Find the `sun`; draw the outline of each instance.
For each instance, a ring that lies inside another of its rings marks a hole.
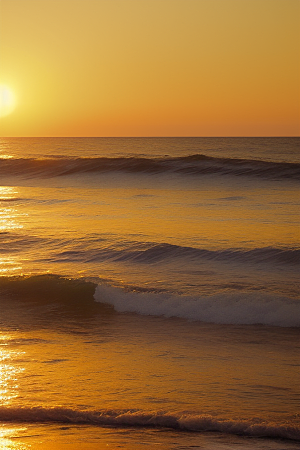
[[[13,112],[15,108],[16,104],[16,99],[14,94],[11,89],[7,86],[2,84],[0,84],[0,117],[6,116]]]

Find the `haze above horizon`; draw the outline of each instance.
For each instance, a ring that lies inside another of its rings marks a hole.
[[[26,136],[88,136],[135,137],[195,136],[298,136],[300,129],[300,30],[299,26],[300,4],[298,0],[39,0],[0,0],[0,84],[4,93],[5,113],[0,118],[0,135],[17,137]],[[10,91],[14,99],[13,109],[8,103]]]

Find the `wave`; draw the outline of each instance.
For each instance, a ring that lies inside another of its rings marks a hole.
[[[230,249],[214,250],[200,249],[164,243],[162,244],[150,244],[144,243],[142,244],[132,244],[132,247],[124,248],[120,249],[107,247],[101,248],[94,248],[85,250],[81,249],[68,250],[58,253],[52,257],[52,261],[71,261],[92,262],[110,260],[118,262],[149,263],[158,263],[163,261],[170,260],[174,262],[180,259],[188,259],[194,262],[203,260],[259,264],[281,264],[296,265],[300,264],[300,250],[298,249],[268,247],[251,249]]]
[[[83,279],[74,279],[52,274],[41,274],[43,275],[0,277],[0,292],[2,295],[2,299],[7,298],[10,300],[14,298],[25,300],[29,300],[38,303],[58,303],[74,305],[82,303],[84,305],[86,305],[94,303],[93,293],[95,292],[96,284]]]
[[[75,312],[79,308],[83,311],[92,310],[96,312],[95,307],[100,308],[101,313],[132,313],[153,316],[162,316],[168,318],[177,318],[208,323],[249,325],[254,324],[287,327],[300,327],[300,300],[264,292],[226,291],[213,295],[200,295],[194,296],[176,295],[167,291],[159,291],[145,288],[127,286],[122,288],[111,285],[107,281],[98,279],[93,281],[84,279],[71,279],[57,275],[40,275],[13,277],[0,277],[0,285],[1,301],[16,299],[38,304],[57,304],[70,308],[69,313]]]
[[[25,250],[34,246],[46,243],[46,239],[41,238],[31,235],[13,233],[4,231],[6,232],[0,232],[0,253],[10,253]]]
[[[44,422],[57,422],[67,424],[85,424],[97,426],[133,427],[167,428],[180,431],[213,432],[211,431],[245,436],[275,438],[300,440],[300,427],[286,424],[269,423],[258,419],[252,420],[229,420],[216,418],[209,415],[195,414],[174,414],[162,412],[145,412],[138,410],[80,410],[58,407],[54,408],[32,407],[15,408],[11,407],[0,407],[0,420],[7,422],[27,422],[31,423]]]
[[[116,312],[129,312],[143,315],[162,316],[169,318],[173,317],[209,323],[250,325],[255,324],[288,327],[300,327],[300,300],[287,298],[264,293],[242,293],[227,292],[209,296],[192,296],[174,295],[163,292],[159,293],[126,291],[122,289],[104,284],[99,284],[94,295],[95,301],[113,306]]]
[[[121,157],[111,158],[107,157],[93,158],[62,158],[36,159],[32,158],[28,159],[22,158],[0,159],[0,174],[5,175],[16,175],[30,177],[51,177],[73,175],[73,174],[119,172],[156,174],[161,173],[178,173],[186,175],[209,175],[217,174],[221,175],[250,176],[260,177],[270,179],[287,179],[300,180],[300,163],[277,162],[258,160],[231,158],[220,158],[208,156],[200,154],[190,155],[190,156],[157,158],[135,157]]]
[[[230,263],[259,264],[296,266],[300,265],[300,248],[278,247],[263,247],[250,249],[236,248],[210,250],[203,248],[198,248],[165,243],[126,241],[111,241],[104,237],[85,239],[84,246],[80,240],[60,240],[56,238],[44,238],[22,233],[0,232],[0,253],[18,252],[41,246],[47,246],[50,251],[50,262],[79,262],[86,263],[106,261],[152,264],[163,262],[184,262],[188,260],[194,263],[206,261],[212,261]],[[57,251],[58,248],[66,248],[66,250]]]

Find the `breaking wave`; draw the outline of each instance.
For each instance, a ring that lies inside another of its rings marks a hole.
[[[213,431],[231,434],[256,437],[279,438],[285,439],[300,440],[300,427],[284,424],[270,423],[256,419],[255,421],[247,420],[233,420],[219,419],[208,415],[196,414],[170,414],[163,412],[145,412],[138,410],[102,410],[98,411],[92,410],[77,410],[59,407],[55,408],[29,407],[20,408],[6,407],[0,407],[0,420],[8,422],[27,422],[31,423],[44,422],[57,422],[67,424],[85,424],[97,426],[136,427],[165,428],[169,428],[180,431],[192,431],[201,432],[206,431],[210,432]]]
[[[167,291],[156,291],[151,289],[128,286],[124,288],[113,286],[106,281],[98,279],[98,283],[83,279],[70,279],[57,275],[46,274],[40,275],[13,277],[0,277],[0,290],[2,301],[16,299],[38,304],[59,304],[74,310],[79,307],[85,310],[93,309],[98,305],[103,314],[109,307],[111,312],[120,313],[126,312],[152,316],[163,316],[167,318],[180,318],[188,320],[210,323],[247,325],[256,324],[287,327],[300,327],[300,300],[298,299],[275,295],[265,292],[226,291],[211,295],[202,295],[190,296],[171,293]]]
[[[97,302],[112,305],[117,312],[129,312],[143,315],[162,316],[169,318],[173,317],[209,323],[249,325],[254,324],[289,327],[300,327],[300,300],[287,298],[264,293],[240,293],[228,292],[207,296],[178,296],[162,292],[160,293],[133,291],[129,291],[103,284],[99,284],[96,289],[94,297]]]
[[[200,175],[213,174],[243,176],[252,176],[270,179],[300,179],[300,163],[275,162],[259,160],[242,159],[234,158],[222,158],[212,157],[200,154],[196,154],[191,156],[177,157],[154,158],[138,157],[120,157],[112,158],[108,157],[92,158],[70,158],[28,159],[22,158],[0,159],[0,174],[7,175],[17,175],[29,177],[48,177],[63,176],[84,173],[103,173],[118,171],[132,173],[143,173],[154,174],[170,172],[188,175]]]

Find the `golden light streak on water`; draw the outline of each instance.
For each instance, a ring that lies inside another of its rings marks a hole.
[[[4,186],[0,186],[0,231],[5,232],[23,228],[23,225],[19,223],[19,218],[21,214],[19,212],[15,207],[8,205],[12,202],[16,201],[18,198],[18,191],[16,187]]]
[[[24,355],[24,352],[11,350],[9,347],[10,336],[5,335],[1,335],[0,338],[0,403],[2,406],[11,404],[12,399],[17,398],[19,394],[18,391],[19,387],[18,380],[18,375],[26,370],[17,364],[14,364],[14,361]]]
[[[10,335],[0,334],[0,406],[7,407],[13,402],[11,401],[19,396],[19,388],[18,379],[20,373],[24,372],[24,368],[19,366],[18,363],[14,364],[16,360],[23,356],[25,352],[12,350],[9,344],[14,337]],[[0,450],[30,450],[31,445],[25,444],[19,440],[20,436],[26,432],[27,428],[18,426],[13,426],[5,423],[0,425]]]
[[[0,213],[0,230],[3,231],[9,231],[23,228],[23,224],[22,226],[16,219],[20,216],[15,208],[3,208]]]
[[[7,207],[10,203],[15,201],[18,199],[19,195],[18,189],[16,187],[6,186],[0,186],[0,233],[5,233],[13,231],[18,229],[18,230],[23,228],[23,225],[19,222],[19,218],[21,215],[15,207]],[[23,269],[19,262],[17,256],[12,253],[7,252],[5,256],[0,257],[0,276],[10,274]]]
[[[18,194],[18,189],[17,191],[16,187],[6,186],[0,186],[0,202],[3,201],[9,201],[15,199],[17,194]],[[4,155],[8,158],[12,158],[8,155]],[[2,156],[1,154],[1,158],[4,158],[3,154]]]
[[[0,139],[0,158],[3,159],[11,159],[14,157],[7,142],[6,142],[2,139]],[[0,193],[1,191],[1,186],[0,188]]]
[[[13,157],[13,156],[9,154],[3,154],[5,153],[1,154],[0,155],[1,159],[12,159]]]
[[[18,272],[22,271],[22,266],[15,256],[11,256],[4,258],[0,258],[0,276],[9,275]]]
[[[29,445],[23,443],[17,442],[19,441],[15,438],[19,438],[20,433],[24,432],[28,429],[24,427],[18,427],[12,428],[5,425],[0,425],[0,450],[26,450],[31,448],[31,447],[30,443]]]

